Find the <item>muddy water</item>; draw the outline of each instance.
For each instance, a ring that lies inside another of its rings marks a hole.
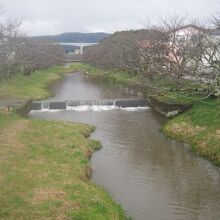
[[[63,111],[53,112],[32,112],[30,116],[38,118],[85,122],[97,126],[97,131],[93,133],[92,138],[100,140],[104,148],[92,156],[92,165],[94,170],[92,179],[95,183],[104,187],[112,196],[117,202],[121,204],[126,211],[127,215],[134,219],[143,220],[214,220],[220,220],[220,170],[206,161],[193,155],[184,145],[167,139],[159,131],[163,119],[149,110],[144,110],[129,111],[121,110],[101,111],[97,112],[93,111]],[[67,75],[61,83],[54,88],[55,96],[49,100],[84,99],[98,99],[129,98],[124,89],[112,84],[107,84],[100,81],[89,78],[82,74],[78,73]]]

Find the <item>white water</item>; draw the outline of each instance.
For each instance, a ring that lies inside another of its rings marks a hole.
[[[73,107],[67,106],[66,109],[68,111],[76,111],[80,112],[87,111],[93,111],[97,112],[104,111],[116,110],[123,111],[145,111],[149,109],[149,107],[125,107],[127,108],[118,107],[114,105],[110,106],[108,105],[104,106],[96,105],[91,106],[87,105],[83,105],[81,106],[77,106]],[[33,110],[30,112],[38,112],[45,111],[50,112],[65,111],[63,110],[52,110],[48,108],[44,108],[40,110]]]
[[[147,110],[150,108],[148,107],[128,107],[124,108],[118,107],[114,105],[110,106],[102,106],[96,105],[90,106],[86,105],[82,105],[82,106],[71,107],[67,107],[66,111],[67,110],[80,111],[104,111],[115,110],[132,111],[139,111]]]
[[[41,105],[41,110],[44,111],[48,111],[49,109],[49,103],[47,102],[42,102]]]

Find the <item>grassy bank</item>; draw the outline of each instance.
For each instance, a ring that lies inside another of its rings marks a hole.
[[[72,69],[86,71],[90,75],[98,77],[128,86],[138,86],[140,83],[144,86],[148,86],[160,88],[166,90],[162,93],[157,93],[153,94],[158,99],[166,103],[170,103],[193,104],[192,109],[174,118],[164,125],[162,131],[169,137],[188,143],[191,147],[192,151],[201,156],[206,158],[220,167],[220,100],[207,100],[199,101],[201,97],[196,94],[192,94],[191,90],[197,88],[197,90],[203,89],[203,85],[199,85],[196,83],[185,81],[183,87],[183,93],[172,91],[174,85],[169,79],[158,76],[154,77],[151,81],[143,79],[139,77],[130,75],[126,72],[114,71],[105,71],[87,64],[76,63],[72,65]]]
[[[72,70],[71,66],[66,67],[62,66],[54,66],[45,70],[41,70],[37,71],[29,76],[25,76],[22,74],[17,74],[13,76],[9,79],[7,79],[0,81],[0,99],[22,98],[32,98],[36,100],[46,98],[51,96],[52,95],[50,91],[48,90],[48,86],[49,86],[61,79],[65,72],[66,73],[71,72],[75,69],[73,68]]]
[[[128,86],[128,85],[133,86],[131,85],[136,85],[141,79],[137,76],[135,74],[131,75],[130,73],[123,71],[117,71],[109,70],[109,71],[98,68],[89,64],[83,63],[73,63],[69,66],[76,71],[82,71],[86,72],[89,76],[98,77],[102,79]]]
[[[164,133],[170,137],[184,142],[189,144],[192,150],[197,154],[211,161],[216,165],[220,166],[220,101],[218,98],[217,100],[213,100],[205,101],[208,103],[196,103],[189,111],[178,116],[174,118],[164,125],[163,129],[162,129]]]
[[[124,214],[120,206],[116,205],[104,190],[91,183],[88,178],[91,171],[89,165],[89,157],[93,151],[100,148],[100,144],[87,138],[94,128],[86,125],[62,122],[25,119],[20,118],[12,113],[0,113],[0,188],[0,219],[81,219],[95,219],[124,219]]]
[[[80,220],[125,219],[124,211],[111,198],[102,188],[97,186],[89,181],[91,170],[89,163],[90,157],[93,151],[100,148],[99,142],[86,139],[94,129],[90,126],[76,123],[37,120],[21,118],[13,113],[8,113],[0,112],[0,215],[0,219],[69,219]],[[25,76],[18,74],[9,79],[0,82],[0,99],[19,98],[24,98],[43,99],[53,95],[48,90],[49,86],[63,77],[64,73],[73,72],[75,68],[69,67],[57,67],[59,66],[35,72],[30,76]]]

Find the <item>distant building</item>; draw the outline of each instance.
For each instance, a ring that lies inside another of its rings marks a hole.
[[[211,30],[211,36],[214,38],[220,39],[220,29],[215,29]]]
[[[208,32],[208,30],[197,26],[196,25],[188,24],[190,25],[186,25],[175,29],[168,32],[168,34],[170,37],[170,38],[174,37],[177,41],[186,40],[191,38],[197,34],[201,33],[202,32]]]
[[[80,55],[81,54],[81,50],[79,49],[75,49],[74,54],[76,55]]]

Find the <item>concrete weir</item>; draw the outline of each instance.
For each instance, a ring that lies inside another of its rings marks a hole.
[[[120,99],[122,100],[118,99],[120,100],[115,100],[115,106],[123,108],[132,107],[146,107],[147,105],[147,101],[143,99]]]
[[[121,108],[134,107],[147,107],[147,101],[144,99],[118,99],[114,100],[76,100],[56,101],[50,101],[52,102],[44,101],[37,101],[33,102],[32,109],[33,110],[64,110],[70,108],[68,107],[87,106],[113,106]]]

